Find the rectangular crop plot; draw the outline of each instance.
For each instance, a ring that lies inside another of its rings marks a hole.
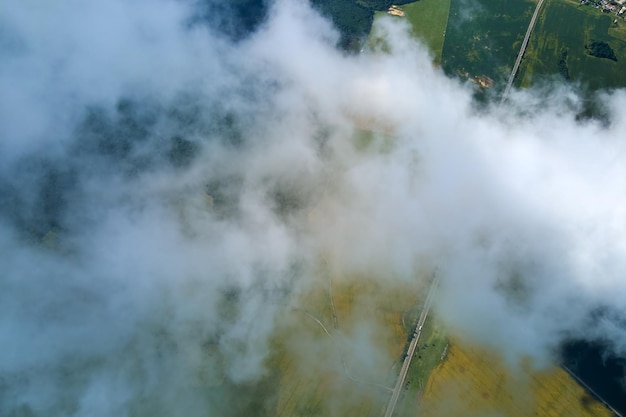
[[[442,55],[442,66],[446,73],[471,80],[485,88],[504,86],[511,71],[535,7],[537,2],[528,0],[452,0]]]
[[[548,0],[544,6],[532,36],[518,75],[517,85],[527,87],[549,76],[560,75],[564,80],[579,82],[593,90],[600,88],[626,86],[626,22],[612,13],[604,13],[600,10],[589,5],[581,5],[578,1],[560,0]]]

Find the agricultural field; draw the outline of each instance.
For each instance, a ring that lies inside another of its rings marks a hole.
[[[446,33],[446,29],[450,10],[451,0],[420,0],[420,1],[406,5],[402,7],[406,17],[411,24],[414,34],[425,42],[433,55],[434,62],[439,65],[441,64],[443,49]]]
[[[616,19],[615,14],[607,14],[589,5],[581,5],[578,1],[562,0],[547,0],[531,38],[516,81],[518,86],[527,87],[553,75],[559,75],[562,80],[580,83],[591,90],[614,87],[626,86],[626,23],[622,18]],[[614,53],[616,60],[592,56],[590,46],[595,42],[599,44],[606,43]],[[614,20],[618,21],[615,25]]]
[[[536,4],[533,0],[452,0],[450,9],[442,55],[442,67],[447,74],[471,80],[483,89],[504,87],[508,78]]]
[[[455,415],[476,416],[492,415],[523,416],[539,415],[544,416],[592,417],[612,416],[612,413],[592,397],[562,369],[554,367],[538,371],[531,370],[529,366],[520,366],[516,369],[509,369],[495,353],[478,347],[463,346],[451,341],[445,360],[432,374],[420,403],[418,416],[430,417]]]
[[[407,341],[422,307],[421,300],[427,289],[425,278],[390,288],[383,282],[363,276],[337,278],[322,264],[318,272],[319,280],[310,287],[302,290],[297,308],[286,306],[270,343],[265,376],[259,382],[234,384],[218,372],[199,371],[198,386],[238,416],[307,417],[338,415],[349,417],[380,417],[384,412],[405,353]],[[608,411],[584,391],[569,375],[558,367],[536,372],[522,365],[515,370],[508,369],[497,355],[483,348],[462,344],[456,337],[451,339],[433,311],[426,321],[394,416],[401,417],[468,415],[547,416],[611,416]],[[235,393],[241,398],[224,398]]]
[[[405,382],[404,391],[397,406],[395,415],[402,417],[410,417],[415,416],[418,409],[421,396],[424,394],[429,378],[434,369],[439,365],[445,356],[448,348],[448,342],[446,333],[434,314],[431,314],[425,322],[421,336]]]
[[[410,24],[414,35],[427,45],[433,57],[434,62],[439,65],[441,61],[451,0],[420,0],[416,2],[397,7],[404,13],[404,17]]]
[[[483,90],[504,85],[508,78],[536,3],[532,0],[422,0],[396,7],[404,14],[395,18],[408,20],[415,36],[427,45],[433,57],[434,63],[441,66],[448,75],[456,76],[472,81]],[[377,12],[376,18],[388,14],[384,12]]]
[[[379,417],[383,414],[403,359],[408,337],[421,310],[420,295],[427,291],[416,282],[390,289],[381,282],[362,277],[334,281],[321,267],[321,278],[314,287],[303,290],[297,310],[288,306],[268,349],[271,353],[266,362],[267,375],[261,380],[250,384],[242,383],[235,386],[219,375],[199,375],[199,385],[241,417],[253,415],[272,417],[307,417],[337,415],[348,417]],[[536,372],[526,365],[510,370],[496,354],[480,347],[463,344],[455,338],[450,339],[434,311],[425,322],[420,340],[394,414],[398,417],[473,415],[608,417],[612,414],[589,395],[565,371],[555,367]],[[223,395],[231,395],[235,391],[241,398],[224,401]]]
[[[408,334],[403,322],[414,312],[419,293],[414,285],[390,290],[378,283],[362,277],[352,280],[326,283],[307,291],[303,297],[305,308],[290,312],[290,318],[274,338],[271,357],[266,365],[276,373],[275,385],[276,389],[273,415],[282,417],[301,416],[326,416],[331,415],[377,417],[383,413],[396,377],[399,363]]]

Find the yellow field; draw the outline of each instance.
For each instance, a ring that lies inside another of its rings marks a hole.
[[[268,367],[279,374],[275,416],[284,417],[338,416],[347,417],[377,417],[382,414],[390,393],[386,388],[392,386],[397,372],[392,366],[400,358],[407,336],[402,324],[402,314],[414,306],[418,295],[414,284],[409,288],[396,288],[389,290],[372,280],[361,277],[337,283],[323,282],[303,295],[299,310],[294,310],[286,324],[276,335]]]
[[[432,373],[426,390],[422,398],[417,415],[421,416],[462,416],[466,417],[503,415],[508,416],[563,416],[572,417],[583,416],[608,417],[612,415],[604,406],[591,397],[562,369],[554,367],[541,371],[533,371],[526,369],[509,370],[497,356],[491,352],[477,348],[462,347],[451,342],[446,360]]]
[[[280,319],[269,350],[270,356],[266,363],[269,373],[262,385],[270,390],[264,394],[267,415],[286,417],[340,416],[345,417],[381,417],[390,395],[390,388],[394,385],[407,334],[402,322],[404,313],[414,308],[420,294],[418,281],[401,286],[390,286],[364,276],[332,280],[321,270],[317,284],[304,290],[294,308],[286,308],[284,317]],[[433,371],[423,392],[415,379],[405,394],[410,402],[402,400],[396,415],[421,417],[524,416],[587,416],[610,417],[611,413],[583,390],[565,371],[555,367],[541,371],[531,370],[530,366],[520,366],[514,370],[508,369],[497,355],[482,348],[458,344],[454,339],[448,346],[446,358]],[[421,357],[414,359],[414,366],[420,363]]]

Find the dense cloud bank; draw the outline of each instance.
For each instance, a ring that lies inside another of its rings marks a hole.
[[[251,36],[227,36],[210,23],[198,24],[198,7],[177,1],[155,0],[88,2],[65,0],[44,5],[30,0],[0,4],[0,225],[0,415],[132,415],[237,415],[230,396],[267,373],[268,340],[277,323],[318,278],[320,257],[338,277],[366,274],[389,286],[410,282],[418,271],[438,267],[442,280],[436,308],[447,324],[469,337],[498,348],[514,362],[521,354],[548,361],[559,343],[568,337],[601,340],[619,354],[626,355],[626,255],[626,172],[623,164],[626,96],[622,90],[604,96],[609,122],[576,121],[581,105],[575,94],[563,88],[516,93],[506,106],[475,110],[469,89],[434,69],[424,48],[411,40],[402,24],[384,19],[377,28],[392,51],[346,56],[335,48],[338,34],[303,2],[277,1]],[[212,384],[226,387],[219,395],[201,388]]]

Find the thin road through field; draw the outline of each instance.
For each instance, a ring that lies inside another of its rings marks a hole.
[[[501,104],[505,101],[508,96],[520,64],[524,54],[527,47],[528,42],[532,32],[541,7],[545,0],[539,0],[536,7],[530,22],[523,41],[519,52],[512,71],[508,81],[501,99]]]
[[[606,401],[589,386],[579,377],[571,370],[565,365],[560,366],[572,377],[584,388],[590,393],[599,401],[609,409],[615,416],[619,417],[623,417],[622,414],[615,409]]]
[[[428,316],[435,290],[438,284],[439,278],[437,273],[435,271],[425,303],[420,316],[413,333],[413,337],[410,342],[408,350],[390,400],[385,411],[384,417],[391,417],[395,409],[403,385],[418,342],[421,335],[423,326]]]

